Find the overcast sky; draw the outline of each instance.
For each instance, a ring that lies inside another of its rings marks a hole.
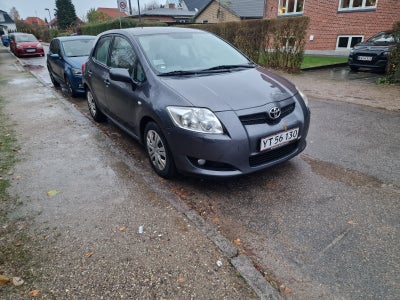
[[[19,13],[21,18],[24,19],[28,17],[38,17],[42,19],[49,19],[49,13],[46,8],[50,9],[51,17],[54,18],[54,14],[55,4],[56,0],[0,0],[0,9],[8,13],[9,13],[11,8],[15,7]],[[85,17],[88,11],[92,8],[104,7],[111,8],[117,8],[117,0],[72,0],[73,5],[74,4],[77,16],[81,18]],[[140,6],[144,7],[145,4],[155,3],[165,4],[166,0],[139,0]],[[138,0],[131,0],[132,9],[137,9]],[[128,4],[129,6],[129,0],[126,0]]]

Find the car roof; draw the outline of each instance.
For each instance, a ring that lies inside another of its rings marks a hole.
[[[180,33],[200,32],[204,32],[201,30],[189,28],[173,27],[134,27],[136,28],[116,29],[107,31],[102,33],[101,35],[105,34],[114,33],[124,33],[129,34],[135,36],[147,35],[156,34]]]
[[[32,35],[34,34],[19,32],[15,32],[10,34],[14,35]]]
[[[97,36],[87,35],[75,35],[71,36],[66,36],[54,38],[62,41],[67,41],[76,40],[80,40],[95,39],[96,37]]]

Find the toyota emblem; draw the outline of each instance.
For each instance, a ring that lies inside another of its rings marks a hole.
[[[271,108],[268,112],[269,117],[273,120],[275,120],[279,118],[281,114],[281,111],[279,107],[275,106]]]

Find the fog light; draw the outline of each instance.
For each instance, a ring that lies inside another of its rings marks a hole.
[[[199,166],[204,166],[206,164],[206,160],[202,159],[198,159],[197,162]]]

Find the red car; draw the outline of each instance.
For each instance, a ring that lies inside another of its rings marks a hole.
[[[21,33],[12,33],[9,35],[10,43],[10,48],[13,53],[18,57],[27,56],[44,56],[44,50],[40,40],[38,40],[35,36],[31,34]]]

